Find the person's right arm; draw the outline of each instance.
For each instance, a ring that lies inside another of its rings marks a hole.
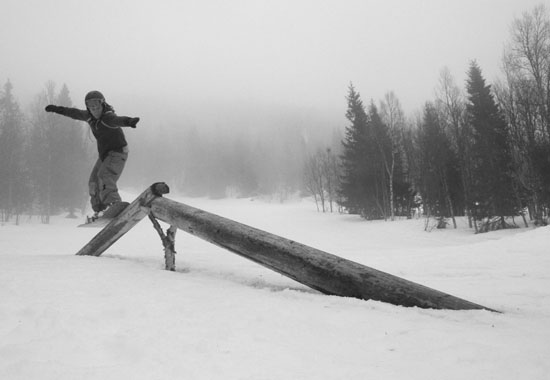
[[[87,121],[90,117],[88,111],[78,109],[74,108],[65,107],[52,105],[45,106],[45,112],[53,112],[77,120],[83,121]]]

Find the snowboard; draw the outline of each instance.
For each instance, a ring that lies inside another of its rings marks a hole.
[[[114,204],[105,211],[103,215],[97,218],[87,217],[85,223],[78,225],[78,227],[86,227],[97,228],[106,226],[107,224],[125,210],[129,203],[120,201]]]

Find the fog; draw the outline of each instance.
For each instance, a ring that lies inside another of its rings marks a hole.
[[[541,0],[381,1],[357,0],[330,1],[280,0],[198,1],[164,0],[160,1],[120,0],[115,2],[104,0],[83,3],[66,0],[4,0],[0,17],[0,49],[2,56],[0,80],[10,79],[22,101],[37,92],[48,79],[60,84],[66,83],[78,102],[89,89],[100,89],[115,103],[133,110],[131,106],[147,107],[133,112],[150,112],[153,119],[157,113],[183,113],[189,103],[192,109],[213,101],[315,107],[341,116],[347,87],[351,80],[366,98],[381,99],[387,91],[394,90],[408,112],[420,106],[432,96],[441,68],[448,66],[459,82],[463,80],[470,60],[476,59],[490,81],[498,74],[503,47],[513,18],[539,4]]]
[[[128,170],[138,172],[136,165],[146,159],[148,140],[161,144],[168,139],[173,143],[189,130],[198,130],[202,136],[246,136],[246,142],[252,144],[278,136],[279,130],[298,129],[294,134],[307,141],[328,142],[333,136],[333,129],[344,129],[347,89],[352,82],[365,101],[379,101],[389,91],[394,91],[407,115],[412,114],[433,98],[441,69],[447,66],[458,84],[463,84],[470,60],[476,59],[489,82],[499,76],[501,58],[512,20],[542,2],[538,0],[463,0],[459,1],[285,0],[192,1],[172,0],[149,1],[131,0],[78,2],[69,0],[3,0],[0,15],[0,82],[11,81],[14,93],[23,108],[34,100],[48,81],[68,86],[74,104],[82,108],[84,95],[91,89],[101,90],[120,115],[141,116],[138,129],[127,133],[133,152],[140,157]],[[155,160],[155,165],[162,165],[163,158],[155,153]],[[156,138],[162,130],[164,141]]]

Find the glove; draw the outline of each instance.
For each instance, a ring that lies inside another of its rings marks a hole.
[[[53,105],[48,105],[45,107],[45,111],[48,112],[56,112],[56,113],[60,112],[60,107]]]
[[[130,118],[129,122],[129,126],[132,128],[136,128],[136,124],[140,121],[140,118],[138,117],[134,117],[136,118]]]

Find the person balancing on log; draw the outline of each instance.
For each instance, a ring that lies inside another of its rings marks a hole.
[[[117,182],[121,175],[128,157],[128,147],[122,127],[128,127],[135,128],[140,119],[139,117],[117,116],[112,106],[107,103],[102,93],[98,91],[89,91],[85,97],[86,110],[52,105],[45,106],[45,112],[53,112],[77,120],[86,121],[89,125],[93,134],[96,139],[99,156],[92,170],[89,180],[89,193],[91,200],[91,205],[94,212],[93,216],[87,218],[88,223],[95,222],[98,218],[110,219],[119,214],[129,203],[123,202],[118,192]]]

